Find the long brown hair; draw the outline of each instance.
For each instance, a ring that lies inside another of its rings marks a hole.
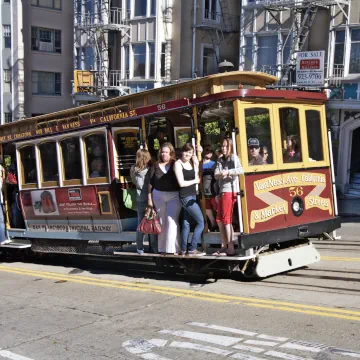
[[[221,145],[225,142],[227,142],[228,151],[226,155],[226,157],[227,159],[231,157],[233,155],[234,151],[234,147],[232,139],[228,138],[224,138],[221,144]],[[222,154],[222,151],[221,152]]]
[[[158,163],[162,161],[161,155],[162,149],[166,147],[169,148],[170,152],[170,163],[171,163],[175,162],[176,158],[176,155],[175,150],[173,146],[170,142],[165,142],[165,143],[161,145],[158,154]]]
[[[136,153],[136,159],[135,168],[137,171],[141,171],[143,170],[150,165],[151,157],[150,153],[145,149],[138,149]]]

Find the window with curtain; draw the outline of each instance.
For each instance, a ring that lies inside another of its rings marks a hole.
[[[360,29],[352,29],[351,32],[351,48],[349,64],[349,73],[360,73]]]
[[[276,66],[277,62],[277,51],[278,35],[272,35],[270,36],[258,36],[257,69],[258,72],[264,70],[264,67],[268,66],[273,67],[271,66]]]
[[[11,25],[3,25],[3,29],[4,45],[5,48],[11,48]]]
[[[134,77],[145,77],[146,59],[146,43],[142,44],[133,45],[134,69]]]
[[[38,71],[32,71],[32,94],[45,95],[61,95],[61,73],[44,72]]]

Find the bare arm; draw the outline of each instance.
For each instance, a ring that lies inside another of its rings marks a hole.
[[[199,179],[198,172],[197,173],[195,169],[195,179],[193,180],[185,181],[184,178],[181,165],[179,162],[175,162],[174,169],[177,180],[180,187],[187,187],[199,183]]]
[[[239,158],[236,156],[235,155],[234,160],[235,168],[229,170],[229,175],[232,176],[236,176],[240,175],[244,173],[244,171],[241,165]]]

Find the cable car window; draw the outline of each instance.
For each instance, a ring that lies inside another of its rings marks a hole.
[[[308,139],[309,161],[323,161],[324,159],[323,146],[321,128],[321,123],[320,112],[315,110],[305,110],[306,119],[307,133]]]
[[[70,137],[72,138],[67,138],[61,141],[61,145],[63,161],[64,180],[82,179],[81,153],[80,152],[79,137]]]
[[[246,133],[247,137],[248,155],[249,166],[273,164],[273,156],[271,136],[270,117],[270,113],[268,109],[264,108],[249,108],[245,110]]]
[[[47,142],[39,145],[40,157],[41,166],[42,172],[42,182],[47,182],[58,181],[58,166],[57,159],[56,142]]]
[[[301,146],[300,137],[299,112],[297,108],[280,108],[279,111],[280,122],[282,143],[283,149],[283,163],[291,163],[302,162]]]
[[[138,131],[129,129],[130,130],[122,130],[117,133],[117,141],[116,141],[118,156],[119,169],[122,176],[130,176],[130,169],[133,164],[135,164],[136,158],[136,152],[138,148],[139,142],[139,138]]]
[[[107,165],[107,161],[106,140],[104,134],[93,134],[85,137],[85,144],[87,160],[87,178],[93,178],[106,177],[107,172],[108,170]]]
[[[19,151],[21,160],[22,168],[22,175],[23,183],[26,184],[32,184],[37,183],[36,157],[35,154],[35,146],[31,145],[27,146],[22,147]]]

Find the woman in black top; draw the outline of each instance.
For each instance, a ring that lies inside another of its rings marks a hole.
[[[201,237],[204,227],[204,218],[201,209],[197,203],[196,198],[196,184],[200,184],[199,171],[199,162],[194,153],[194,147],[188,143],[181,148],[181,158],[175,162],[175,174],[180,187],[180,200],[184,209],[184,213],[182,233],[181,254],[185,255],[187,251],[188,239],[190,231],[190,224],[191,220],[194,220],[196,224],[193,234],[191,244],[188,253],[189,256],[202,256],[206,254],[197,250],[197,245]]]
[[[158,235],[158,251],[161,253],[177,254],[180,250],[180,229],[178,221],[182,206],[179,197],[179,186],[174,171],[175,151],[171,143],[164,143],[159,150],[158,161],[152,169],[152,173],[149,188],[148,206],[155,208],[158,214],[162,229],[162,233]]]

